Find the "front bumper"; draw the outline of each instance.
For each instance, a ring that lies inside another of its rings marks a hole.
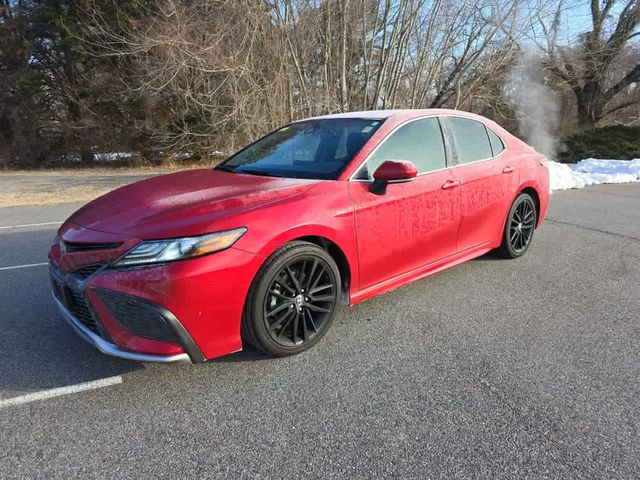
[[[123,292],[90,286],[95,273],[84,279],[72,273],[64,272],[52,264],[49,271],[52,288],[52,295],[63,317],[82,338],[103,353],[131,360],[166,363],[174,362],[197,363],[205,360],[204,356],[192,338],[175,316],[167,309],[153,302]]]
[[[187,353],[183,353],[172,355],[156,355],[131,352],[120,349],[114,344],[110,343],[94,333],[77,320],[69,310],[53,295],[52,295],[60,312],[65,320],[76,332],[81,337],[90,344],[97,348],[102,353],[130,360],[145,362],[176,363],[191,363],[191,359]]]
[[[86,340],[104,353],[133,360],[163,362],[189,361],[196,363],[242,350],[240,324],[245,298],[251,282],[263,259],[247,252],[231,248],[213,255],[152,266],[126,269],[111,269],[103,267],[91,272],[85,277],[78,278],[79,270],[63,271],[56,260],[52,260],[50,271],[56,303],[66,321]]]

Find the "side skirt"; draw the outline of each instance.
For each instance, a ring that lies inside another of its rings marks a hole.
[[[478,245],[423,266],[375,284],[352,294],[350,300],[350,305],[354,305],[363,301],[384,293],[391,291],[421,279],[472,259],[481,256],[495,248],[488,242]]]

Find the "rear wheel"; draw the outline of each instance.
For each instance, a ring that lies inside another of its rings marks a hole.
[[[286,245],[269,257],[256,276],[254,280],[246,301],[242,322],[242,335],[244,341],[267,353],[278,356],[284,356],[302,352],[317,343],[326,332],[335,317],[340,295],[340,273],[333,259],[326,251],[312,243],[296,241]]]
[[[537,214],[535,204],[531,196],[526,193],[521,193],[517,197],[511,207],[508,215],[507,220],[503,233],[502,243],[496,253],[505,258],[516,258],[521,256],[526,252],[530,245],[534,234],[537,221]]]

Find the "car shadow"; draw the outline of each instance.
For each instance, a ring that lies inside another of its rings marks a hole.
[[[219,363],[219,364],[230,363],[241,363],[259,361],[267,361],[277,359],[277,357],[271,356],[261,351],[249,346],[244,346],[242,351],[210,360],[206,363],[212,364]]]
[[[0,398],[7,398],[36,390],[48,389],[75,384],[112,376],[126,374],[145,369],[145,364],[104,355],[88,344],[75,333],[60,316],[51,297],[47,266],[39,266],[17,270],[0,272],[0,301],[3,306],[3,312],[0,316],[0,350],[2,357],[0,364]],[[35,232],[24,232],[6,233],[2,235],[3,243],[9,246],[23,244],[38,251],[38,262],[42,261],[54,231],[41,231]],[[211,360],[206,364],[222,364],[273,361],[274,358],[252,347],[245,347],[242,351]],[[490,252],[475,260],[501,260],[494,252]],[[4,263],[18,264],[18,261],[4,260]]]
[[[0,319],[0,350],[2,357],[0,364],[0,400],[36,391],[66,386],[147,369],[151,364],[121,359],[103,354],[87,343],[73,331],[58,312],[51,295],[49,275],[46,264],[22,269],[0,271],[0,304],[4,306]],[[39,231],[3,233],[0,238],[8,248],[8,256],[2,259],[0,266],[44,262],[50,240],[55,234],[55,230],[37,230]],[[254,348],[245,347],[242,351],[208,361],[206,365],[268,361],[274,358]],[[24,259],[12,254],[21,244],[36,253]],[[164,369],[173,367],[165,364]]]
[[[75,334],[67,324],[55,312],[53,302],[49,305],[51,312],[47,315],[33,315],[21,323],[22,331],[14,331],[0,342],[0,348],[3,353],[3,360],[0,364],[0,396],[6,398],[36,390],[55,388],[128,373],[145,368],[142,364],[107,356],[100,353]],[[29,331],[29,321],[40,321],[43,327]]]
[[[474,258],[472,261],[476,261],[480,260],[481,261],[485,261],[504,260],[504,258],[499,256],[494,250],[491,251],[479,257]]]
[[[2,357],[0,364],[0,398],[7,398],[38,390],[65,386],[131,372],[144,368],[142,364],[103,355],[79,337],[61,317],[51,297],[47,265],[41,265],[20,269],[0,271],[0,303],[3,307],[0,317],[0,350]],[[46,250],[54,232],[40,231],[3,233],[0,238],[7,249],[2,266],[46,262]],[[15,250],[19,244],[35,253],[25,260],[11,250]]]

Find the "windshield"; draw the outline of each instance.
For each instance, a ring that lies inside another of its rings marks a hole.
[[[283,177],[335,180],[381,124],[383,120],[348,118],[308,120],[291,124],[270,134],[245,148],[217,167],[217,169],[239,173]]]

